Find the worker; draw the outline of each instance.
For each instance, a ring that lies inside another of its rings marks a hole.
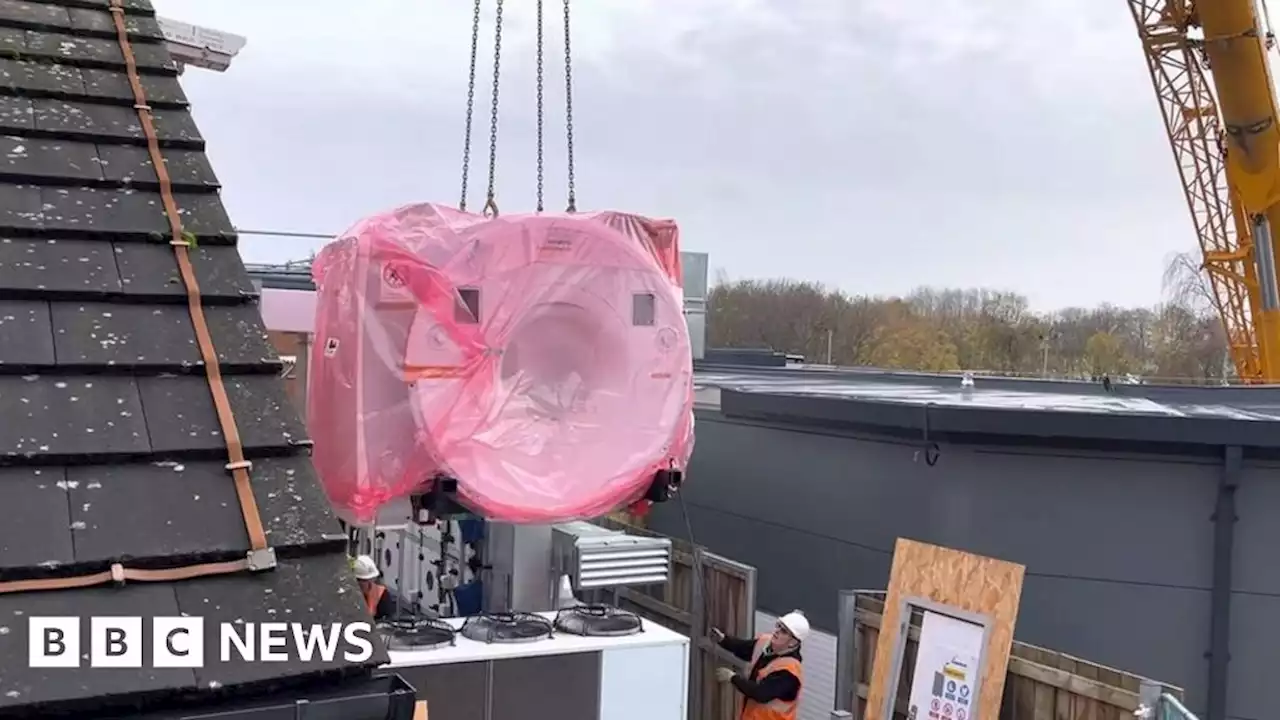
[[[759,635],[754,640],[729,637],[716,627],[711,630],[711,639],[721,647],[748,665],[748,673],[744,676],[729,668],[719,668],[716,672],[718,681],[731,683],[744,697],[741,720],[795,720],[802,687],[801,645],[810,632],[810,626],[803,612],[795,610],[779,618],[772,632]]]
[[[378,580],[380,573],[374,560],[369,555],[360,555],[354,559],[353,569],[368,611],[377,620],[384,620],[394,617],[397,613],[397,601],[394,593],[389,592],[387,587]]]

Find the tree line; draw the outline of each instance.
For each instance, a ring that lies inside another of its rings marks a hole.
[[[1001,290],[920,288],[903,297],[880,297],[852,294],[813,283],[786,279],[718,281],[708,294],[708,348],[766,348],[805,356],[807,362],[925,371],[972,371],[1009,375],[1083,379],[1130,377],[1150,382],[1219,382],[1233,376],[1224,334],[1195,255],[1178,255],[1165,272],[1166,300],[1155,306],[1130,308],[1108,305],[1043,312],[1032,311],[1025,295]]]

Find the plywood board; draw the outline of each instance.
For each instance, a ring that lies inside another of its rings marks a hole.
[[[893,720],[884,716],[886,696],[892,691],[893,657],[901,637],[903,601],[910,598],[921,598],[988,617],[990,624],[982,671],[979,704],[973,718],[998,718],[1025,570],[1024,566],[957,550],[899,538],[896,544],[882,624],[876,647],[865,720]]]

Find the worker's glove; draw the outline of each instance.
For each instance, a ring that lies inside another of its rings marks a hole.
[[[725,667],[721,667],[716,670],[716,677],[718,682],[723,683],[730,682],[732,678],[737,674],[733,669]]]
[[[712,628],[710,631],[710,639],[717,644],[721,643],[725,638],[726,636],[724,632],[718,628]]]

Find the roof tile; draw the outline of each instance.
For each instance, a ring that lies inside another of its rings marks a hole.
[[[204,376],[169,376],[141,378],[139,382],[144,407],[165,409],[162,422],[148,423],[152,452],[166,454],[181,450],[191,452],[224,450],[225,444]],[[225,386],[243,444],[248,448],[263,451],[287,451],[310,446],[306,430],[285,393],[283,384],[276,375],[262,376],[239,375],[225,378]]]
[[[124,290],[128,294],[152,296],[185,297],[186,292],[178,273],[177,264],[172,251],[167,245],[119,242],[115,244],[116,260]],[[235,248],[203,244],[191,252],[192,264],[206,303],[212,300],[235,299],[244,302],[258,295]],[[202,243],[208,242],[209,238],[203,238]]]
[[[0,21],[20,26],[26,22],[37,26],[66,27],[70,25],[69,9],[61,6],[36,2],[13,2],[0,5]]]
[[[0,338],[14,346],[0,357],[0,364],[26,366],[52,365],[56,363],[53,340],[49,303],[31,300],[0,301]]]
[[[23,512],[13,513],[0,524],[0,567],[24,567],[73,563],[75,559],[71,530],[70,508],[66,496],[65,468],[59,467],[24,467],[6,468],[0,467],[0,503],[9,508],[22,508]],[[9,618],[0,617],[0,626]]]
[[[131,190],[113,190],[89,188],[10,186],[15,197],[23,197],[17,214],[32,206],[31,191],[35,191],[37,204],[34,218],[19,214],[11,220],[14,228],[35,227],[49,231],[76,231],[98,234],[160,236],[152,239],[168,242],[169,223],[164,214],[160,193]],[[234,229],[218,196],[213,194],[192,194],[175,192],[174,194],[185,229],[199,237],[234,235]],[[0,217],[0,230],[8,227],[5,217]],[[0,195],[5,195],[6,187],[0,183]]]
[[[57,356],[49,365],[69,367],[112,365],[180,371],[200,365],[202,361],[188,308],[182,305],[146,305],[100,302],[96,303],[53,303],[50,322]],[[203,311],[222,366],[240,366],[250,372],[267,370],[263,363],[276,364],[274,353],[261,324],[257,305],[211,306]]]
[[[77,182],[102,181],[104,177],[96,146],[91,143],[66,142],[48,139],[30,139],[10,136],[0,138],[0,176],[33,181],[44,179],[59,181],[71,180]]]
[[[0,298],[54,297],[63,301],[81,301],[112,297],[119,299],[177,301],[186,295],[171,247],[161,243],[111,242],[98,239],[0,238]],[[205,303],[241,303],[255,299],[258,295],[234,247],[209,245],[191,251],[194,269]]]

